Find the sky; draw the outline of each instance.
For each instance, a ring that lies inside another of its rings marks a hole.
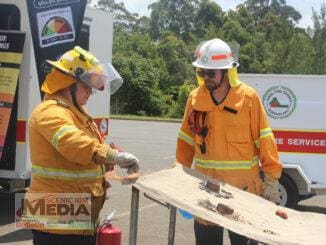
[[[320,7],[324,2],[326,5],[326,0],[286,0],[286,4],[291,6],[295,8],[302,16],[302,18],[298,24],[298,26],[305,28],[312,25],[312,7],[318,13],[320,13]],[[142,16],[145,15],[149,16],[149,12],[147,8],[149,4],[150,4],[158,0],[116,0],[116,2],[123,2],[128,11],[133,13],[137,13]],[[236,6],[245,0],[213,0],[221,6],[224,11],[231,9],[235,9]]]

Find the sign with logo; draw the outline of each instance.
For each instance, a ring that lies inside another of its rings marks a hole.
[[[284,86],[274,86],[267,90],[263,96],[263,104],[267,113],[269,117],[276,119],[283,119],[288,117],[292,114],[295,109],[296,105],[296,97],[294,93],[288,88]]]
[[[20,32],[16,31],[0,31],[0,161],[1,159],[3,150],[5,142],[14,100],[17,88],[18,79],[20,71],[20,68],[25,39],[25,33]]]
[[[313,153],[326,154],[326,132],[322,131],[289,131],[273,130],[273,131],[278,149],[279,152],[302,153]]]
[[[89,193],[31,193],[27,192],[26,194],[22,193],[15,193],[15,223],[16,229],[24,228],[25,229],[60,229],[67,230],[71,229],[76,230],[80,229],[85,230],[92,229],[93,227],[91,220],[91,197]]]
[[[68,8],[56,9],[43,12],[37,14],[37,20],[39,25],[38,30],[40,45],[42,48],[54,45],[61,43],[70,42],[74,42],[75,38],[75,33],[72,16],[72,11],[70,7],[66,7]]]
[[[46,62],[46,60],[56,60],[65,52],[73,48],[76,44],[81,28],[87,1],[83,0],[26,0],[28,8],[29,17],[34,49],[40,88],[47,73],[51,68]]]

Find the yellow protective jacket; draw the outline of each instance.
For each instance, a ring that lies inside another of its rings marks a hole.
[[[55,94],[51,95],[46,94],[46,98],[33,112],[29,124],[30,155],[32,163],[32,171],[31,184],[27,196],[32,193],[90,193],[92,202],[91,205],[91,229],[43,229],[43,231],[59,234],[94,234],[94,229],[98,221],[99,213],[104,203],[106,190],[105,185],[103,164],[106,159],[107,154],[113,150],[110,147],[104,144],[103,140],[99,133],[95,123],[87,113],[82,113],[75,108],[72,103],[60,96]]]
[[[188,99],[181,128],[178,135],[176,155],[176,161],[188,167],[194,162],[197,171],[239,188],[258,195],[262,195],[262,182],[259,176],[259,162],[263,172],[275,178],[280,178],[282,166],[279,161],[277,149],[272,131],[262,104],[258,95],[254,89],[245,84],[240,82],[238,86],[231,87],[226,97],[222,103],[218,105],[214,104],[209,91],[204,86],[200,86],[191,92]],[[201,128],[206,127],[207,131],[206,138],[190,129],[191,119],[193,116],[193,111],[197,111],[198,123]],[[203,153],[200,148],[205,142],[206,153]],[[202,115],[206,113],[204,120]]]

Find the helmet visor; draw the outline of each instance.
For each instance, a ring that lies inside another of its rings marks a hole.
[[[79,76],[80,81],[81,80],[92,88],[94,89],[103,91],[105,89],[109,89],[111,95],[115,93],[121,86],[123,82],[123,80],[120,75],[110,63],[103,63],[97,65],[93,68],[87,72]]]

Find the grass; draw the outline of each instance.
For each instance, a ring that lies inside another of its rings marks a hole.
[[[110,117],[110,119],[114,119],[131,120],[149,121],[154,121],[171,122],[181,122],[182,120],[183,119],[174,118],[156,117],[147,116],[131,115],[127,115],[111,114]]]

